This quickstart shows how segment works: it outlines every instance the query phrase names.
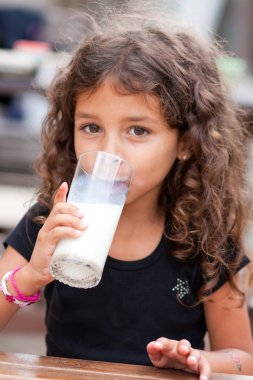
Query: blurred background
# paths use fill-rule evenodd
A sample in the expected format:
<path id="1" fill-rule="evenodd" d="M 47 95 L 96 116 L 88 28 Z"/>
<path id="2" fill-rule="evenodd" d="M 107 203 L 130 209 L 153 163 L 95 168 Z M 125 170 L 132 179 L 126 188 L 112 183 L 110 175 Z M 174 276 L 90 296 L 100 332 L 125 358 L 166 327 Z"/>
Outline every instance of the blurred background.
<path id="1" fill-rule="evenodd" d="M 79 18 L 83 11 L 101 13 L 106 6 L 121 7 L 129 2 L 121 0 L 88 1 L 82 0 L 42 0 L 38 1 L 22 0 L 0 0 L 0 238 L 1 242 L 4 237 L 17 222 L 34 200 L 34 193 L 38 180 L 33 169 L 33 162 L 40 149 L 39 139 L 42 120 L 46 113 L 48 105 L 45 94 L 56 69 L 66 62 L 76 36 L 82 32 L 82 24 Z M 219 63 L 228 81 L 232 97 L 236 103 L 248 111 L 248 128 L 253 129 L 253 0 L 156 0 L 155 3 L 160 9 L 172 14 L 175 18 L 195 25 L 206 38 L 226 40 L 226 49 L 234 54 L 230 58 Z M 44 333 L 44 300 L 19 312 L 0 335 L 0 351 L 27 352 L 37 354 L 45 354 Z M 252 321 L 253 319 L 253 294 L 248 290 L 247 299 Z M 251 252 L 253 247 L 253 235 L 250 227 L 245 240 Z M 253 185 L 253 165 L 249 158 L 249 185 Z M 0 254 L 4 251 L 1 243 Z"/>

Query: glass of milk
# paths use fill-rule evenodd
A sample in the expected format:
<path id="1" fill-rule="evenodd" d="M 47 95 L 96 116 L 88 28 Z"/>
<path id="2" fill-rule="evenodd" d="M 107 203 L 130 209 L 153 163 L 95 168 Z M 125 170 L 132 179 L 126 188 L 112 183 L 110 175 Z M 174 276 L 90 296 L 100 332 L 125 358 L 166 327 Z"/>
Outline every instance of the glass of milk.
<path id="1" fill-rule="evenodd" d="M 95 286 L 100 282 L 105 263 L 115 232 L 125 201 L 129 187 L 132 173 L 130 165 L 121 158 L 112 154 L 101 151 L 91 151 L 80 155 L 70 189 L 67 201 L 77 206 L 84 213 L 84 220 L 88 225 L 87 229 L 83 231 L 82 235 L 77 238 L 64 238 L 58 242 L 51 260 L 50 271 L 54 278 L 68 285 L 79 288 L 90 288 Z"/>

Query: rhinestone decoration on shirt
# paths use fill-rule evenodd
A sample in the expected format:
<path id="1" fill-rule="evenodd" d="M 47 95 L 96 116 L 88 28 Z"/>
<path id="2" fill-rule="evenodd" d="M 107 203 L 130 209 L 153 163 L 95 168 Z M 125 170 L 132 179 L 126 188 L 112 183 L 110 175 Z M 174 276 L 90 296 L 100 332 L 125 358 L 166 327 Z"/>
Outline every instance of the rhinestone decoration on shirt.
<path id="1" fill-rule="evenodd" d="M 187 280 L 184 281 L 179 278 L 177 278 L 177 284 L 172 289 L 172 291 L 177 292 L 179 299 L 181 299 L 186 295 L 190 293 L 190 289 Z"/>

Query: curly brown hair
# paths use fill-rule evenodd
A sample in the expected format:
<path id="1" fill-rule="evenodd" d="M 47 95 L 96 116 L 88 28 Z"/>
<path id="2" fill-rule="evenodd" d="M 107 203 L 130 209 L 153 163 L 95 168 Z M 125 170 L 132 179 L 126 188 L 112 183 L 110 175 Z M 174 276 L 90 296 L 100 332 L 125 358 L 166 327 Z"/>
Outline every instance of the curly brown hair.
<path id="1" fill-rule="evenodd" d="M 109 28 L 98 30 L 84 40 L 75 51 L 67 66 L 58 72 L 48 94 L 51 108 L 43 126 L 42 135 L 43 151 L 36 164 L 37 172 L 42 179 L 42 184 L 38 194 L 38 201 L 51 207 L 54 193 L 64 179 L 70 184 L 76 164 L 76 158 L 73 141 L 75 104 L 78 94 L 97 87 L 108 76 L 113 77 L 121 88 L 130 93 L 146 93 L 151 94 L 159 99 L 161 110 L 171 128 L 178 128 L 180 136 L 184 141 L 190 154 L 189 160 L 177 160 L 164 182 L 160 200 L 170 218 L 170 226 L 165 233 L 172 243 L 171 253 L 176 259 L 184 261 L 196 257 L 200 266 L 204 281 L 198 297 L 199 301 L 204 300 L 214 288 L 222 270 L 226 269 L 231 287 L 241 293 L 232 280 L 241 260 L 241 254 L 234 254 L 235 251 L 242 251 L 242 238 L 247 214 L 245 174 L 247 151 L 247 137 L 235 105 L 231 102 L 217 66 L 217 59 L 222 53 L 217 44 L 202 40 L 189 30 L 172 27 L 168 28 L 162 23 L 142 17 L 135 16 L 135 25 L 132 19 L 122 23 L 122 18 L 116 23 L 109 22 Z"/>

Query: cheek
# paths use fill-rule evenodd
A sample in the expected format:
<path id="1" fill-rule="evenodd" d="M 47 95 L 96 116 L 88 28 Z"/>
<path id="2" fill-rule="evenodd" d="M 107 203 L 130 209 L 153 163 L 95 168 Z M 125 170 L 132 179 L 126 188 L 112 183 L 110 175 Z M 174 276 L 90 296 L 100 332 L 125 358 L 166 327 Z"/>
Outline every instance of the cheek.
<path id="1" fill-rule="evenodd" d="M 174 144 L 160 144 L 157 148 L 155 153 L 151 155 L 150 156 L 148 161 L 147 159 L 145 174 L 147 177 L 153 177 L 158 179 L 158 178 L 163 180 L 167 175 L 172 167 L 176 159 L 177 159 L 178 151 L 176 143 Z"/>
<path id="2" fill-rule="evenodd" d="M 177 157 L 176 150 L 173 154 L 168 156 L 167 154 L 157 157 L 157 156 L 150 160 L 146 160 L 144 159 L 140 160 L 138 164 L 134 168 L 133 172 L 132 185 L 137 189 L 146 188 L 150 188 L 158 186 L 162 184 L 167 175 L 171 169 Z"/>
<path id="3" fill-rule="evenodd" d="M 75 137 L 74 138 L 74 144 L 75 152 L 77 157 L 81 154 L 87 151 L 87 150 L 91 150 L 93 149 L 88 147 L 90 146 L 80 138 L 77 137 L 79 136 Z"/>
<path id="4" fill-rule="evenodd" d="M 74 133 L 74 146 L 76 154 L 77 155 L 81 154 L 80 153 L 80 145 L 76 136 L 76 133 Z"/>

